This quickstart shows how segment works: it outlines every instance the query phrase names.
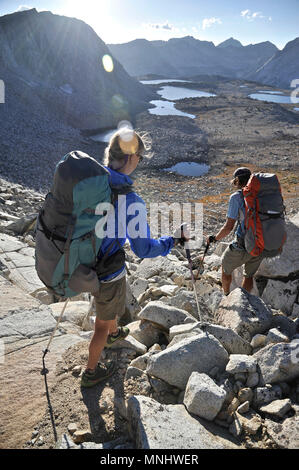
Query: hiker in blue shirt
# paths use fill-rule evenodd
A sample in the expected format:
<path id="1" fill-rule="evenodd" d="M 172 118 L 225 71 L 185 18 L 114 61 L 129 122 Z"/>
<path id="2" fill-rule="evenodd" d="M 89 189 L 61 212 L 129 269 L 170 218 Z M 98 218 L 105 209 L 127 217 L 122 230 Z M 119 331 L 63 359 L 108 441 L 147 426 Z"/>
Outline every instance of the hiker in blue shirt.
<path id="1" fill-rule="evenodd" d="M 126 273 L 124 253 L 122 247 L 128 239 L 133 252 L 140 258 L 153 258 L 159 256 L 166 256 L 177 243 L 188 240 L 187 233 L 182 232 L 180 227 L 178 238 L 167 236 L 162 237 L 157 240 L 150 238 L 150 231 L 147 221 L 147 215 L 144 201 L 133 189 L 133 182 L 129 176 L 137 167 L 145 152 L 145 145 L 141 137 L 134 130 L 129 129 L 119 131 L 113 135 L 108 146 L 105 151 L 104 163 L 110 174 L 110 185 L 115 195 L 119 194 L 114 203 L 114 210 L 109 211 L 106 221 L 107 229 L 107 235 L 103 240 L 96 269 L 100 282 L 100 289 L 95 296 L 96 314 L 95 331 L 89 347 L 89 355 L 87 367 L 82 376 L 81 387 L 91 387 L 115 373 L 115 364 L 111 363 L 106 366 L 98 362 L 104 347 L 109 347 L 116 341 L 124 339 L 129 333 L 128 327 L 117 327 L 117 316 L 121 317 L 125 312 L 126 290 Z M 135 226 L 136 208 L 139 213 L 137 227 Z M 109 226 L 115 228 L 110 235 Z"/>
<path id="2" fill-rule="evenodd" d="M 238 190 L 231 195 L 228 209 L 226 222 L 220 230 L 215 236 L 209 236 L 207 240 L 208 243 L 219 241 L 229 235 L 235 227 L 236 221 L 238 221 L 237 227 L 235 233 L 236 238 L 234 242 L 230 244 L 223 254 L 222 259 L 222 287 L 225 295 L 229 295 L 233 270 L 240 266 L 244 265 L 244 274 L 242 287 L 249 292 L 253 289 L 253 277 L 258 269 L 263 258 L 262 254 L 254 257 L 246 251 L 244 242 L 245 232 L 244 222 L 245 220 L 245 208 L 244 199 L 242 195 L 242 190 L 246 185 L 251 175 L 250 169 L 241 166 L 234 173 L 232 183 Z"/>

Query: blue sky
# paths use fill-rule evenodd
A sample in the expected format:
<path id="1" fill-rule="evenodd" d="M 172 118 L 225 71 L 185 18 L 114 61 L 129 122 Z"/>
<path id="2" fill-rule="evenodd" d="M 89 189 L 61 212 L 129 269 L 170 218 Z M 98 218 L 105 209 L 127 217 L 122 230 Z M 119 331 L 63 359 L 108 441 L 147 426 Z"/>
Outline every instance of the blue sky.
<path id="1" fill-rule="evenodd" d="M 107 43 L 121 43 L 140 38 L 151 40 L 160 39 L 167 40 L 173 37 L 179 37 L 191 35 L 198 39 L 212 41 L 215 45 L 230 37 L 240 40 L 243 45 L 269 40 L 282 49 L 289 41 L 299 36 L 299 0 L 204 0 L 54 0 L 24 0 L 23 4 L 18 0 L 0 0 L 0 16 L 24 8 L 35 7 L 38 11 L 49 10 L 55 13 L 75 17 L 82 19 L 92 26 L 100 37 Z"/>

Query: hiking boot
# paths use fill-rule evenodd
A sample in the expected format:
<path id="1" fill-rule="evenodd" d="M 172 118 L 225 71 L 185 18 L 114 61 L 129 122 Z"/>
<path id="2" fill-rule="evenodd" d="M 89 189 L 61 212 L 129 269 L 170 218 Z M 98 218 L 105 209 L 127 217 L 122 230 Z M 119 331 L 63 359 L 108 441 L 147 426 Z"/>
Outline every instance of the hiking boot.
<path id="1" fill-rule="evenodd" d="M 118 327 L 118 331 L 116 335 L 108 335 L 107 341 L 105 347 L 110 347 L 116 342 L 124 339 L 128 336 L 130 332 L 129 328 L 125 327 Z"/>
<path id="2" fill-rule="evenodd" d="M 87 370 L 82 374 L 81 383 L 81 387 L 83 388 L 87 388 L 92 387 L 100 382 L 104 381 L 112 375 L 116 370 L 116 364 L 115 362 L 111 362 L 106 365 L 99 363 L 98 363 L 94 372 L 89 372 L 91 371 Z"/>

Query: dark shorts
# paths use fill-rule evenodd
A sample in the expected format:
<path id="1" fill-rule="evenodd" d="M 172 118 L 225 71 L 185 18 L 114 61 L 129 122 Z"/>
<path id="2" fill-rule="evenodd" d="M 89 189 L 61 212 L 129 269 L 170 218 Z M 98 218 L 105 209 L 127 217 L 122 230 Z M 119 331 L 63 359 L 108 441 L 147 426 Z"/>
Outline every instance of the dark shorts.
<path id="1" fill-rule="evenodd" d="M 235 269 L 243 265 L 244 265 L 244 276 L 247 278 L 253 277 L 260 265 L 264 257 L 261 255 L 254 257 L 248 253 L 245 249 L 237 248 L 232 244 L 230 244 L 223 254 L 222 259 L 222 268 L 224 273 L 230 276 Z"/>
<path id="2" fill-rule="evenodd" d="M 118 316 L 120 317 L 124 315 L 125 311 L 126 295 L 126 276 L 116 281 L 105 283 L 101 282 L 99 291 L 95 296 L 94 294 L 96 309 L 96 315 L 99 320 L 109 321 L 114 319 Z"/>

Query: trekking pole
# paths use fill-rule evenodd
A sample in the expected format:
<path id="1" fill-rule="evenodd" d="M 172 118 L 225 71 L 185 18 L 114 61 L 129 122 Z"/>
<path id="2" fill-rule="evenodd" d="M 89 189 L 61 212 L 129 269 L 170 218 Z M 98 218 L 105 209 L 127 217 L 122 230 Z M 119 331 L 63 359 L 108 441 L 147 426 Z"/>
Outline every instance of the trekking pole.
<path id="1" fill-rule="evenodd" d="M 192 261 L 191 257 L 190 250 L 189 248 L 186 248 L 186 255 L 189 265 L 193 287 L 194 292 L 196 301 L 199 318 L 201 324 L 203 323 L 202 320 L 201 313 L 199 305 L 198 297 L 196 289 L 196 284 L 193 272 L 192 265 Z"/>
<path id="2" fill-rule="evenodd" d="M 206 255 L 208 251 L 210 246 L 210 242 L 208 240 L 204 253 L 203 258 L 201 260 L 200 265 L 200 269 L 199 267 L 198 272 L 196 280 L 198 279 L 198 275 L 199 275 L 203 274 L 204 270 L 204 260 Z"/>
<path id="3" fill-rule="evenodd" d="M 55 334 L 61 320 L 65 311 L 67 305 L 69 301 L 69 297 L 65 302 L 60 315 L 56 323 L 56 325 L 49 340 L 48 344 L 45 350 L 44 351 L 44 356 L 49 352 L 49 348 Z"/>
<path id="4" fill-rule="evenodd" d="M 69 301 L 69 297 L 65 302 L 60 315 L 56 323 L 56 325 L 48 342 L 47 346 L 45 350 L 43 350 L 43 354 L 42 358 L 43 368 L 41 371 L 41 375 L 45 376 L 44 377 L 45 383 L 46 393 L 51 421 L 53 429 L 54 437 L 56 443 L 57 441 L 57 435 L 55 423 L 53 414 L 53 410 L 51 404 L 49 391 L 47 381 L 47 377 L 46 377 L 49 371 L 48 370 L 45 365 L 45 357 L 49 350 L 50 345 L 54 337 L 56 331 L 65 311 L 67 305 Z"/>

